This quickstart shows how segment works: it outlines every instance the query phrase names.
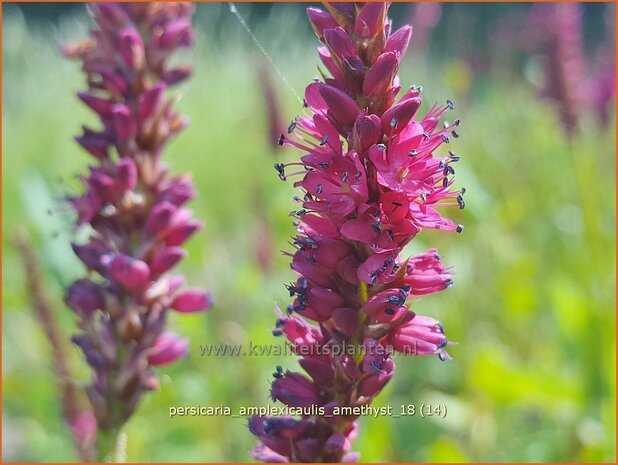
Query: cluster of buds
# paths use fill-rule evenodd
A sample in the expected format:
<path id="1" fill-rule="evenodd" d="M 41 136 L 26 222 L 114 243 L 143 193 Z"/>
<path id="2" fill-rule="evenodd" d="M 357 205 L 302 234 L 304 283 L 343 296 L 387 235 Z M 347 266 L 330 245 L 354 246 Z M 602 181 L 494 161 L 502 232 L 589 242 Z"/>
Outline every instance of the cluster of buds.
<path id="1" fill-rule="evenodd" d="M 286 336 L 307 375 L 277 368 L 271 388 L 271 399 L 304 411 L 299 416 L 251 417 L 249 427 L 260 441 L 253 454 L 259 460 L 281 462 L 352 462 L 359 456 L 350 450 L 358 415 L 337 415 L 341 408 L 367 406 L 393 376 L 395 365 L 391 357 L 392 351 L 413 355 L 433 354 L 445 361 L 447 340 L 441 324 L 433 318 L 417 315 L 407 307 L 408 299 L 441 291 L 453 284 L 435 249 L 402 260 L 400 251 L 424 228 L 461 232 L 463 227 L 440 215 L 438 206 L 465 206 L 461 190 L 453 190 L 453 164 L 460 158 L 450 150 L 444 157 L 433 156 L 438 147 L 457 137 L 458 120 L 438 128 L 440 120 L 454 104 L 434 105 L 422 119 L 414 118 L 421 105 L 421 89 L 413 85 L 398 101 L 399 86 L 398 69 L 413 32 L 409 25 L 392 33 L 386 3 L 324 3 L 326 11 L 308 8 L 309 19 L 321 43 L 318 53 L 326 71 L 321 71 L 323 79 L 306 87 L 304 115 L 296 118 L 278 142 L 300 149 L 304 154 L 298 163 L 274 165 L 281 179 L 300 177 L 294 185 L 302 190 L 301 209 L 294 212 L 298 234 L 293 240 L 292 268 L 300 277 L 287 288 L 295 299 L 285 313 L 281 311 L 272 334 Z"/>
<path id="2" fill-rule="evenodd" d="M 185 278 L 169 273 L 186 254 L 181 245 L 202 226 L 183 205 L 195 195 L 190 176 L 172 176 L 160 158 L 165 144 L 187 125 L 187 120 L 173 111 L 173 101 L 164 97 L 167 88 L 188 78 L 192 70 L 187 67 L 169 67 L 169 58 L 177 49 L 191 47 L 194 37 L 190 22 L 193 8 L 190 3 L 99 3 L 91 8 L 96 25 L 86 42 L 67 46 L 64 51 L 67 57 L 81 61 L 88 84 L 88 92 L 79 93 L 80 99 L 98 115 L 103 129 L 95 130 L 85 127 L 76 141 L 94 158 L 88 174 L 82 178 L 86 193 L 68 199 L 77 216 L 76 228 L 89 230 L 88 242 L 73 245 L 73 249 L 88 270 L 88 277 L 76 281 L 68 288 L 65 301 L 78 315 L 81 332 L 72 339 L 82 350 L 93 373 L 93 379 L 87 390 L 99 432 L 116 432 L 130 416 L 144 392 L 158 388 L 158 380 L 151 367 L 169 363 L 187 354 L 188 342 L 176 334 L 165 331 L 167 311 L 196 312 L 207 310 L 211 305 L 210 294 L 198 289 L 180 290 Z"/>

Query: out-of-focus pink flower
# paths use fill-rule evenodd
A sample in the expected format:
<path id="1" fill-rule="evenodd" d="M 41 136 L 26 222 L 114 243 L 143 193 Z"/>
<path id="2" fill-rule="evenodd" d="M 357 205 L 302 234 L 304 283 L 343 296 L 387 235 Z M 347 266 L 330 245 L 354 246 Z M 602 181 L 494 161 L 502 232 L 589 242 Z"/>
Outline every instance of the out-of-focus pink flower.
<path id="1" fill-rule="evenodd" d="M 182 277 L 169 275 L 171 270 L 187 255 L 181 247 L 202 225 L 184 205 L 195 195 L 189 175 L 172 176 L 161 159 L 165 145 L 187 125 L 187 120 L 173 110 L 173 101 L 164 95 L 169 88 L 189 77 L 191 69 L 185 66 L 170 67 L 170 57 L 180 48 L 191 47 L 194 36 L 191 26 L 192 4 L 171 2 L 167 3 L 97 3 L 92 9 L 95 26 L 86 42 L 65 47 L 65 55 L 80 62 L 87 79 L 88 90 L 77 95 L 100 119 L 99 129 L 85 127 L 76 140 L 91 156 L 92 165 L 82 179 L 86 192 L 68 199 L 76 214 L 76 228 L 88 225 L 90 237 L 84 243 L 74 244 L 74 251 L 89 271 L 89 278 L 77 280 L 67 289 L 66 302 L 80 316 L 83 332 L 72 339 L 82 350 L 93 372 L 93 382 L 87 389 L 97 427 L 101 432 L 117 431 L 131 415 L 144 392 L 157 388 L 157 381 L 151 367 L 173 362 L 187 353 L 188 341 L 164 330 L 167 311 L 194 312 L 208 309 L 212 304 L 210 293 L 195 289 L 181 291 Z M 106 451 L 97 451 L 101 460 Z"/>
<path id="2" fill-rule="evenodd" d="M 176 334 L 169 332 L 164 332 L 157 337 L 150 349 L 148 356 L 148 363 L 155 366 L 168 364 L 186 355 L 188 351 L 188 343 L 186 339 L 181 338 Z"/>

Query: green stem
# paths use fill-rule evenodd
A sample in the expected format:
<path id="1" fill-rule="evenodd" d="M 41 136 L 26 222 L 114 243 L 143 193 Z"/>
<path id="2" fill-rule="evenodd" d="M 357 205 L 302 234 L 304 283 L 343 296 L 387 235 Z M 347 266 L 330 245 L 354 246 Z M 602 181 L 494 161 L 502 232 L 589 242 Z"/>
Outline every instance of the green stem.
<path id="1" fill-rule="evenodd" d="M 113 429 L 108 431 L 102 430 L 97 431 L 97 442 L 96 446 L 97 452 L 97 462 L 102 463 L 109 462 L 113 462 L 115 463 L 124 461 L 124 446 L 126 442 L 123 438 L 124 436 L 120 431 L 120 429 Z"/>

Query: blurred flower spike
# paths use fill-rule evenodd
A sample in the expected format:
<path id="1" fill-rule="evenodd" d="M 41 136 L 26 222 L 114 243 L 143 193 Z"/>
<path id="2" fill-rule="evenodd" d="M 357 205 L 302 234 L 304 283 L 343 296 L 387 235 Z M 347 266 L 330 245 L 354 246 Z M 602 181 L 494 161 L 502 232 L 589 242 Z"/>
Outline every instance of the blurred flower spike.
<path id="1" fill-rule="evenodd" d="M 74 251 L 88 269 L 87 277 L 77 280 L 68 288 L 65 301 L 78 314 L 81 332 L 72 339 L 82 350 L 93 373 L 92 383 L 87 388 L 99 435 L 114 436 L 134 411 L 144 392 L 158 388 L 158 380 L 151 367 L 171 363 L 188 353 L 188 341 L 165 330 L 167 311 L 196 312 L 207 310 L 212 306 L 210 294 L 198 289 L 180 290 L 185 278 L 169 273 L 186 254 L 181 245 L 203 226 L 184 205 L 196 194 L 189 175 L 170 176 L 168 166 L 160 160 L 166 144 L 188 124 L 188 120 L 174 111 L 173 100 L 165 97 L 166 90 L 189 77 L 192 70 L 186 66 L 171 67 L 169 61 L 175 50 L 192 47 L 194 36 L 191 23 L 193 7 L 190 3 L 101 3 L 91 6 L 95 25 L 87 41 L 65 47 L 64 55 L 81 62 L 87 81 L 88 90 L 78 96 L 100 119 L 101 129 L 85 127 L 76 140 L 93 158 L 88 173 L 81 177 L 86 192 L 68 199 L 76 214 L 76 229 L 89 231 L 87 241 L 73 244 Z M 98 459 L 105 459 L 105 442 L 99 439 Z"/>
<path id="2" fill-rule="evenodd" d="M 421 118 L 417 116 L 422 103 L 421 88 L 413 85 L 400 97 L 399 67 L 413 33 L 409 25 L 392 32 L 387 3 L 324 3 L 326 12 L 312 7 L 307 10 L 311 24 L 322 45 L 318 50 L 322 80 L 311 84 L 305 89 L 305 110 L 279 139 L 280 144 L 297 148 L 304 154 L 299 162 L 274 165 L 281 179 L 294 179 L 294 186 L 302 190 L 301 207 L 293 212 L 298 233 L 293 242 L 296 251 L 289 256 L 298 279 L 287 286 L 293 302 L 278 318 L 273 334 L 286 337 L 299 356 L 306 375 L 277 368 L 271 388 L 271 398 L 291 407 L 320 406 L 325 413 L 292 417 L 251 417 L 249 427 L 260 441 L 253 454 L 258 460 L 280 462 L 346 462 L 358 459 L 350 444 L 357 432 L 357 415 L 336 415 L 339 408 L 369 405 L 393 376 L 395 368 L 389 349 L 405 354 L 434 355 L 445 361 L 449 356 L 445 349 L 448 343 L 441 324 L 432 318 L 414 314 L 405 302 L 449 288 L 454 283 L 435 249 L 407 258 L 400 257 L 403 248 L 421 231 L 429 228 L 461 233 L 464 227 L 441 215 L 440 208 L 450 206 L 464 208 L 463 190 L 453 188 L 454 165 L 460 158 L 450 150 L 446 156 L 435 156 L 435 152 L 458 136 L 460 120 L 438 127 L 445 114 L 455 106 L 449 99 L 445 105 L 435 105 Z M 317 350 L 339 346 L 353 350 Z"/>

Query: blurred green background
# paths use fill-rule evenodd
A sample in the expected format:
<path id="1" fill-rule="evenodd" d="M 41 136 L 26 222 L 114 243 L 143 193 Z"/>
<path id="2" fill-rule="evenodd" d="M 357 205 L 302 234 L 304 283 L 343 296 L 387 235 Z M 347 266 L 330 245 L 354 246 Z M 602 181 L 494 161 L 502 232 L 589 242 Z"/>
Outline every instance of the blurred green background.
<path id="1" fill-rule="evenodd" d="M 613 114 L 606 128 L 582 108 L 580 132 L 571 139 L 566 136 L 554 105 L 538 97 L 539 56 L 523 51 L 511 34 L 520 26 L 531 5 L 444 5 L 440 21 L 422 48 L 413 43 L 399 75 L 404 85 L 423 84 L 426 110 L 432 102 L 454 99 L 463 122 L 461 137 L 449 146 L 463 157 L 457 167 L 457 184 L 466 187 L 467 210 L 447 212 L 466 227 L 462 235 L 425 231 L 413 242 L 412 253 L 436 245 L 445 263 L 454 268 L 456 285 L 446 292 L 413 302 L 414 311 L 441 319 L 452 341 L 452 362 L 442 363 L 436 358 L 397 357 L 397 375 L 377 400 L 378 405 L 446 403 L 447 418 L 362 418 L 355 446 L 364 461 L 427 462 L 615 461 L 615 126 Z M 177 59 L 195 63 L 195 76 L 180 89 L 179 109 L 191 119 L 192 125 L 169 146 L 165 157 L 176 173 L 192 170 L 199 197 L 190 205 L 208 225 L 187 244 L 191 256 L 180 266 L 191 284 L 211 288 L 217 304 L 209 314 L 171 317 L 171 326 L 191 340 L 191 357 L 161 370 L 161 391 L 148 396 L 126 427 L 128 461 L 251 461 L 248 451 L 255 443 L 243 420 L 223 417 L 168 417 L 169 406 L 266 406 L 273 366 L 297 367 L 293 357 L 199 357 L 200 343 L 271 343 L 275 306 L 290 303 L 283 283 L 293 279 L 287 259 L 280 254 L 293 230 L 288 213 L 293 207 L 293 187 L 276 179 L 273 162 L 298 158 L 297 152 L 272 148 L 259 71 L 266 60 L 224 4 L 199 4 L 194 18 L 199 40 L 193 51 Z M 62 302 L 63 287 L 84 272 L 70 251 L 71 217 L 61 197 L 81 188 L 76 178 L 91 160 L 71 139 L 84 123 L 97 124 L 74 94 L 85 86 L 78 64 L 60 58 L 60 44 L 86 37 L 89 22 L 84 5 L 11 5 L 3 4 L 3 136 L 2 183 L 3 233 L 2 408 L 4 461 L 68 461 L 77 459 L 67 430 L 61 418 L 47 342 L 31 310 L 20 261 L 9 238 L 19 224 L 32 236 L 62 328 L 71 335 L 76 320 Z M 316 45 L 300 4 L 241 5 L 237 7 L 290 84 L 299 95 L 317 71 Z M 607 38 L 603 20 L 614 11 L 599 3 L 584 8 L 586 58 Z M 285 123 L 300 111 L 299 103 L 269 65 Z M 89 374 L 76 348 L 71 348 L 72 361 L 80 381 L 87 382 Z M 390 11 L 396 25 L 401 25 L 415 9 L 399 3 Z"/>

